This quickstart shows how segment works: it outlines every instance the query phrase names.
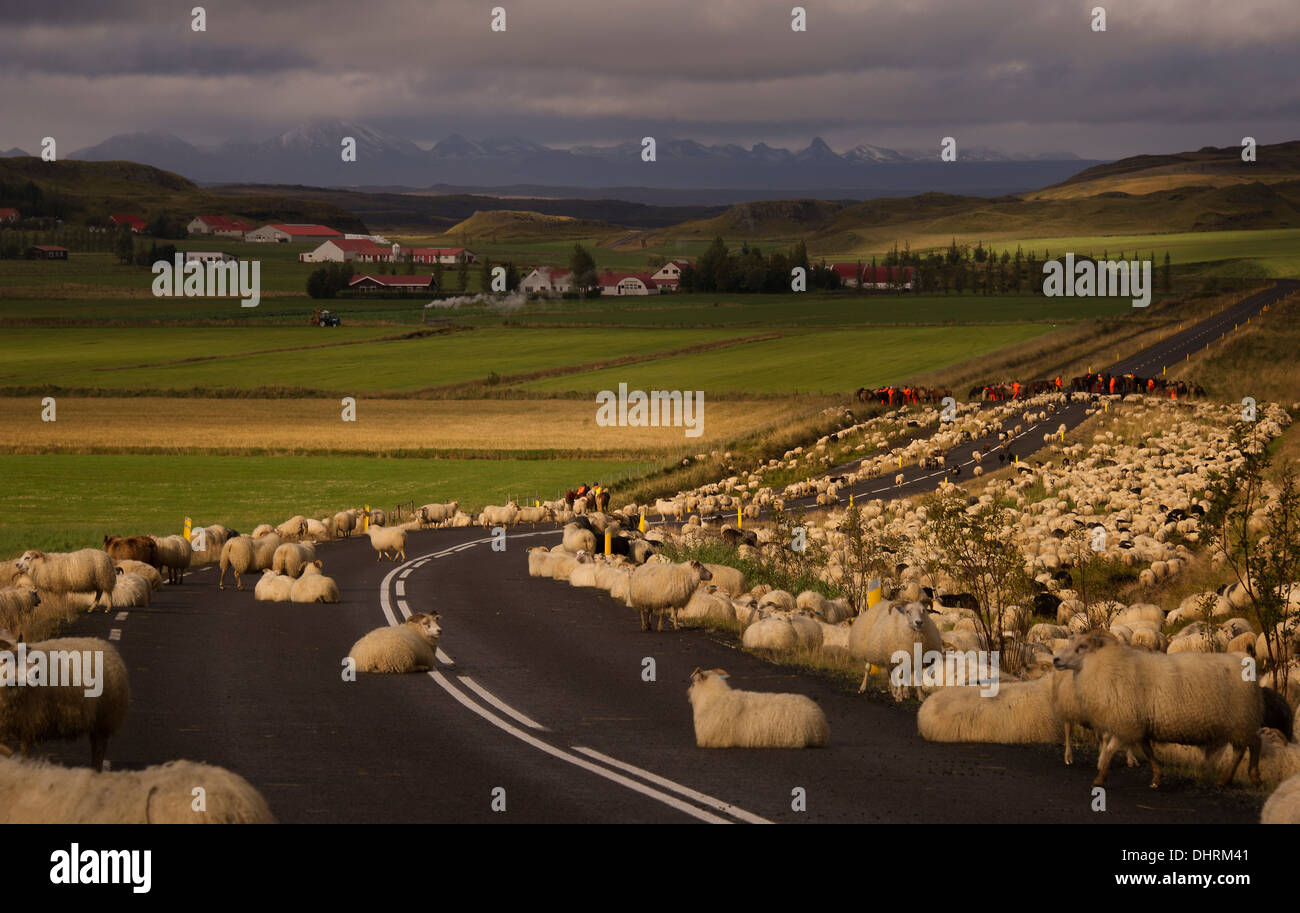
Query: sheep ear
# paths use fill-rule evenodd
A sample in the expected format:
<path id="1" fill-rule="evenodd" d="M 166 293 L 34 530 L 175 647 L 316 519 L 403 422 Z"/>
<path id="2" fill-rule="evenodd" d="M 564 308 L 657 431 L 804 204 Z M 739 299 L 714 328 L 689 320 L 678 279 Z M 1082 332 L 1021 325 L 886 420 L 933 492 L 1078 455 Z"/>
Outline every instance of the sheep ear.
<path id="1" fill-rule="evenodd" d="M 690 676 L 691 681 L 697 681 L 702 680 L 705 676 L 705 674 L 700 667 L 696 667 Z"/>

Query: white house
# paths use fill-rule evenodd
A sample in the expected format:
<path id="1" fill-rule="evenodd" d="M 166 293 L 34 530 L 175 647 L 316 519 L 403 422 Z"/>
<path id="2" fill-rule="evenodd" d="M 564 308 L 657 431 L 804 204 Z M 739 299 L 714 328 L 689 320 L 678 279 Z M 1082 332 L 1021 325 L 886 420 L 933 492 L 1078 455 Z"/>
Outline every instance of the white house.
<path id="1" fill-rule="evenodd" d="M 468 263 L 478 263 L 478 257 L 470 250 L 466 248 L 414 248 L 409 251 L 415 263 L 440 263 L 446 265 L 458 265 L 462 258 Z"/>
<path id="2" fill-rule="evenodd" d="M 538 268 L 533 270 L 520 281 L 520 289 L 527 293 L 560 293 L 569 291 L 572 286 L 570 271 L 560 271 L 547 268 Z"/>
<path id="3" fill-rule="evenodd" d="M 291 243 L 318 242 L 333 238 L 342 239 L 342 233 L 326 226 L 314 224 L 272 223 L 245 234 L 245 241 L 269 243 Z"/>
<path id="4" fill-rule="evenodd" d="M 650 276 L 659 287 L 667 287 L 676 290 L 680 280 L 682 269 L 687 266 L 691 265 L 690 261 L 685 259 L 671 259 Z"/>
<path id="5" fill-rule="evenodd" d="M 313 250 L 299 255 L 300 262 L 389 262 L 392 258 L 390 248 L 384 245 L 377 244 L 369 240 L 341 238 L 326 240 Z"/>
<path id="6" fill-rule="evenodd" d="M 635 274 L 603 273 L 598 278 L 597 283 L 601 288 L 603 296 L 649 295 L 658 293 L 658 287 L 649 274 Z"/>
<path id="7" fill-rule="evenodd" d="M 217 251 L 185 251 L 183 254 L 183 262 L 230 262 L 239 260 L 236 256 L 225 252 Z"/>
<path id="8" fill-rule="evenodd" d="M 187 226 L 188 233 L 192 235 L 209 235 L 243 239 L 245 234 L 254 227 L 239 220 L 218 216 L 196 216 Z"/>

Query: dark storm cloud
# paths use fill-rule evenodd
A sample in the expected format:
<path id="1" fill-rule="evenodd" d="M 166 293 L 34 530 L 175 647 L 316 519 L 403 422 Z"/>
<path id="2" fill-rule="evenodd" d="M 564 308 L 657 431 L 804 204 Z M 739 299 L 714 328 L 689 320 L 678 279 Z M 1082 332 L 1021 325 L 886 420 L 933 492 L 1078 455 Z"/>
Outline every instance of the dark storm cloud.
<path id="1" fill-rule="evenodd" d="M 914 0 L 905 4 L 806 0 L 808 33 L 790 31 L 790 3 L 767 0 L 659 0 L 651 5 L 612 0 L 345 0 L 287 4 L 248 0 L 197 2 L 55 2 L 0 9 L 0 69 L 6 82 L 8 115 L 0 124 L 0 147 L 35 144 L 31 135 L 59 134 L 71 149 L 116 133 L 156 130 L 207 143 L 230 137 L 261 138 L 322 117 L 346 117 L 427 143 L 456 131 L 473 136 L 518 134 L 556 145 L 621 141 L 651 132 L 716 141 L 801 145 L 820 132 L 838 149 L 861 142 L 928 148 L 958 130 L 966 141 L 1026 152 L 1064 149 L 1092 157 L 1236 142 L 1244 129 L 1272 140 L 1300 137 L 1300 85 L 1294 51 L 1300 32 L 1294 0 L 1244 0 L 1212 5 L 1195 0 L 1133 0 L 1108 4 L 1108 32 L 1089 30 L 1089 2 Z M 190 31 L 190 7 L 206 7 L 208 32 Z M 488 29 L 494 4 L 508 12 L 505 34 Z"/>

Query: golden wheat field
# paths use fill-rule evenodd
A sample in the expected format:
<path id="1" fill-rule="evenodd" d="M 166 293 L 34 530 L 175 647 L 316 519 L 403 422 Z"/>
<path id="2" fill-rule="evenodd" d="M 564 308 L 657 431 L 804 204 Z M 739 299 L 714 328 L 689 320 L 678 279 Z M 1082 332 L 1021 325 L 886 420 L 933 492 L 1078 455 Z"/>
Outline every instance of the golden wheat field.
<path id="1" fill-rule="evenodd" d="M 10 452 L 362 453 L 381 454 L 402 451 L 548 450 L 578 453 L 659 455 L 700 449 L 805 416 L 811 404 L 807 398 L 705 402 L 701 436 L 687 438 L 682 427 L 597 427 L 595 403 L 588 400 L 356 400 L 355 421 L 344 421 L 340 399 L 57 398 L 55 421 L 43 421 L 40 397 L 0 398 L 0 449 Z"/>

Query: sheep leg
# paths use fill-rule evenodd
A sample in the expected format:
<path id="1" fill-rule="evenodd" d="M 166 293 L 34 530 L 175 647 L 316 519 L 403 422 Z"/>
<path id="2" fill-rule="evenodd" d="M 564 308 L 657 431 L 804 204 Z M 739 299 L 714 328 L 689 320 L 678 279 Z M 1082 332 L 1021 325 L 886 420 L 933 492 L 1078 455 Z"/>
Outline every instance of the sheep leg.
<path id="1" fill-rule="evenodd" d="M 233 572 L 237 589 L 238 590 L 242 591 L 242 580 L 240 574 L 237 569 L 232 567 Z"/>
<path id="2" fill-rule="evenodd" d="M 1064 727 L 1064 762 L 1067 766 L 1073 764 L 1071 735 L 1072 733 L 1072 724 L 1066 723 Z"/>
<path id="3" fill-rule="evenodd" d="M 642 630 L 649 632 L 650 628 L 647 610 L 643 609 L 639 611 Z"/>
<path id="4" fill-rule="evenodd" d="M 402 562 L 406 562 L 404 547 L 400 550 L 400 558 L 395 558 L 395 562 L 399 560 Z"/>
<path id="5" fill-rule="evenodd" d="M 857 692 L 860 694 L 865 692 L 870 675 L 871 665 L 870 663 L 866 663 L 864 669 L 864 675 L 860 686 Z"/>
<path id="6" fill-rule="evenodd" d="M 1113 756 L 1119 745 L 1119 739 L 1111 735 L 1105 742 L 1102 748 L 1098 763 L 1098 774 L 1094 781 L 1093 786 L 1098 787 L 1104 786 L 1109 771 L 1109 767 Z"/>
<path id="7" fill-rule="evenodd" d="M 1236 770 L 1246 751 L 1246 746 L 1233 744 L 1233 759 L 1227 770 L 1217 784 L 1221 787 L 1227 787 L 1232 781 Z M 1252 781 L 1258 786 L 1257 756 L 1252 752 Z"/>
<path id="8" fill-rule="evenodd" d="M 219 577 L 219 589 L 224 591 L 224 578 L 227 568 L 224 564 L 221 569 L 221 573 Z"/>
<path id="9" fill-rule="evenodd" d="M 664 610 L 660 609 L 657 614 L 658 614 L 658 619 L 657 626 L 656 630 L 660 632 L 663 630 L 663 626 Z"/>
<path id="10" fill-rule="evenodd" d="M 678 616 L 678 609 L 673 607 L 672 612 L 672 618 L 673 626 L 674 630 L 680 630 Z"/>
<path id="11" fill-rule="evenodd" d="M 102 772 L 104 768 L 104 763 L 108 738 L 107 734 L 101 733 L 91 733 L 92 767 L 98 772 Z"/>
<path id="12" fill-rule="evenodd" d="M 1162 774 L 1162 771 L 1156 759 L 1149 737 L 1144 737 L 1140 743 L 1140 747 L 1143 754 L 1151 765 L 1153 774 L 1152 780 L 1150 784 L 1150 788 L 1155 789 L 1159 787 Z"/>

